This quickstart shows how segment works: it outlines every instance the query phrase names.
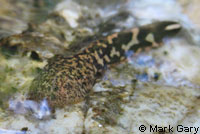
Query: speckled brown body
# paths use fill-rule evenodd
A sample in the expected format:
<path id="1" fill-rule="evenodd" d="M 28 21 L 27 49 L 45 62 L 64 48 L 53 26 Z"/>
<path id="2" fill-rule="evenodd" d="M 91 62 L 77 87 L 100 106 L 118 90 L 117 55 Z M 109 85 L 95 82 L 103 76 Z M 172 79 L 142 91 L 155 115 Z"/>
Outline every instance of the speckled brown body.
<path id="1" fill-rule="evenodd" d="M 75 57 L 68 57 L 56 56 L 52 59 L 50 60 L 48 64 L 37 78 L 33 81 L 32 86 L 31 88 L 36 90 L 31 90 L 34 91 L 30 93 L 32 99 L 42 100 L 45 96 L 47 98 L 51 106 L 54 106 L 61 107 L 64 105 L 78 102 L 82 100 L 86 95 L 89 91 L 88 89 L 91 89 L 95 82 L 95 75 L 97 70 L 93 64 L 93 61 L 90 56 L 83 54 L 85 55 L 78 55 Z M 76 89 L 77 90 L 72 90 L 72 89 Z"/>
<path id="2" fill-rule="evenodd" d="M 34 79 L 30 88 L 29 94 L 29 99 L 37 100 L 47 99 L 51 107 L 62 107 L 68 104 L 79 102 L 85 98 L 91 90 L 97 78 L 97 74 L 103 71 L 107 65 L 119 62 L 126 58 L 126 53 L 130 50 L 137 54 L 142 51 L 147 50 L 158 47 L 164 36 L 169 36 L 177 33 L 181 28 L 179 24 L 175 22 L 158 22 L 153 24 L 144 26 L 139 28 L 136 28 L 118 33 L 113 34 L 95 41 L 91 42 L 89 46 L 85 49 L 77 54 L 70 57 L 60 56 L 56 56 L 49 60 L 48 64 L 44 68 L 42 72 Z"/>

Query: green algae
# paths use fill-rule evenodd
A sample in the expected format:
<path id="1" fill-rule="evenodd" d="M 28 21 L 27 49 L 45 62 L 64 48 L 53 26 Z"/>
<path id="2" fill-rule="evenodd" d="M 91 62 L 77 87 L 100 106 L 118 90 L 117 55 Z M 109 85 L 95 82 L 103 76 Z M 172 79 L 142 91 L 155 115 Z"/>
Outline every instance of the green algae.
<path id="1" fill-rule="evenodd" d="M 1 61 L 0 70 L 0 108 L 5 109 L 7 108 L 8 104 L 8 100 L 12 97 L 17 93 L 21 93 L 26 92 L 33 78 L 40 70 L 40 62 L 34 61 L 30 59 L 26 56 L 22 57 L 15 55 L 10 54 L 10 52 L 4 49 L 4 52 L 0 54 L 0 63 Z"/>
<path id="2" fill-rule="evenodd" d="M 118 119 L 123 112 L 123 108 L 122 108 L 121 104 L 123 104 L 123 100 L 118 93 L 116 94 L 112 92 L 107 92 L 105 96 L 103 97 L 109 96 L 106 101 L 100 101 L 94 106 L 93 107 L 93 112 L 96 113 L 93 117 L 93 119 L 97 121 L 101 124 L 108 125 L 116 125 L 118 120 Z"/>
<path id="3" fill-rule="evenodd" d="M 114 126 L 118 124 L 118 119 L 122 116 L 123 112 L 124 112 L 123 107 L 128 101 L 129 103 L 129 97 L 133 95 L 136 83 L 134 80 L 131 85 L 127 84 L 126 84 L 123 86 L 118 86 L 114 85 L 108 80 L 105 81 L 102 81 L 100 82 L 104 89 L 108 89 L 108 91 L 104 91 L 96 92 L 91 97 L 91 101 L 96 102 L 95 105 L 91 104 L 90 107 L 92 107 L 94 114 L 92 117 L 92 119 L 98 122 L 102 125 L 107 126 L 107 125 Z"/>
<path id="4" fill-rule="evenodd" d="M 11 96 L 12 95 L 18 91 L 17 87 L 16 89 L 17 85 L 13 83 L 12 82 L 11 84 L 7 78 L 8 75 L 12 75 L 13 72 L 14 74 L 14 69 L 12 68 L 6 67 L 4 68 L 0 67 L 0 107 L 5 107 L 7 103 L 7 101 Z"/>

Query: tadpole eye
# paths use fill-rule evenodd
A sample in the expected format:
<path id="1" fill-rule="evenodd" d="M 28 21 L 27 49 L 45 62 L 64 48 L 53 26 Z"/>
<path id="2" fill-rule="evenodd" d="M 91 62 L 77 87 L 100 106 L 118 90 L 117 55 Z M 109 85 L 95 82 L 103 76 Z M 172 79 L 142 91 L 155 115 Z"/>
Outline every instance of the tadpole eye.
<path id="1" fill-rule="evenodd" d="M 32 50 L 30 57 L 34 60 L 40 61 L 41 60 L 40 57 L 37 52 L 33 51 Z"/>

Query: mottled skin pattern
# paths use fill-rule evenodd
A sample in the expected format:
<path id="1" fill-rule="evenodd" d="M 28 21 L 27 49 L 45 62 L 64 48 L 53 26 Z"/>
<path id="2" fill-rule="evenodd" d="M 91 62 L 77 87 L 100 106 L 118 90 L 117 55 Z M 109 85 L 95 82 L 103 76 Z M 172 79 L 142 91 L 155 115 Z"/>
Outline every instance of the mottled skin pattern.
<path id="1" fill-rule="evenodd" d="M 33 81 L 28 95 L 30 99 L 38 101 L 46 98 L 51 107 L 64 107 L 64 106 L 82 101 L 89 93 L 95 83 L 97 76 L 97 74 L 102 73 L 106 66 L 111 64 L 120 62 L 126 58 L 126 53 L 131 50 L 136 54 L 143 51 L 158 47 L 162 40 L 163 36 L 170 36 L 176 34 L 181 28 L 179 24 L 175 22 L 166 21 L 164 22 L 159 22 L 133 29 L 116 33 L 92 42 L 90 44 L 87 48 L 75 55 L 68 57 L 58 55 L 49 60 L 48 64 L 44 68 L 43 70 Z"/>

